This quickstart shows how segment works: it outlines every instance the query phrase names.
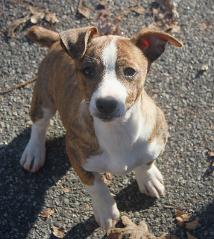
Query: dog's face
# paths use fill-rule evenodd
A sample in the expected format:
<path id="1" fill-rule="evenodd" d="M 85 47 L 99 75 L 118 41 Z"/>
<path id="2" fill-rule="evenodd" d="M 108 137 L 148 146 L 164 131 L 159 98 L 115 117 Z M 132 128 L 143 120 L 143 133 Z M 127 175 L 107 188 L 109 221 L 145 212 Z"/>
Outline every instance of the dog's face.
<path id="1" fill-rule="evenodd" d="M 163 32 L 160 39 L 154 35 L 160 34 L 162 33 L 152 32 L 146 36 L 144 32 L 135 38 L 130 39 L 117 36 L 100 36 L 92 37 L 95 32 L 95 28 L 85 28 L 76 34 L 75 40 L 71 39 L 72 34 L 68 32 L 62 34 L 62 41 L 68 52 L 72 57 L 76 59 L 76 63 L 80 85 L 84 98 L 89 104 L 89 110 L 92 116 L 99 118 L 104 121 L 110 121 L 124 116 L 127 110 L 134 105 L 136 101 L 141 94 L 148 69 L 150 63 L 159 57 L 164 50 L 166 42 L 172 40 L 171 44 L 178 41 Z"/>
<path id="2" fill-rule="evenodd" d="M 147 59 L 143 55 L 141 51 L 128 39 L 116 36 L 103 36 L 94 38 L 89 45 L 87 50 L 83 58 L 79 63 L 80 77 L 85 89 L 85 93 L 86 97 L 89 102 L 89 108 L 91 115 L 106 121 L 112 120 L 116 118 L 124 116 L 127 110 L 134 104 L 141 92 L 147 71 L 148 63 Z"/>

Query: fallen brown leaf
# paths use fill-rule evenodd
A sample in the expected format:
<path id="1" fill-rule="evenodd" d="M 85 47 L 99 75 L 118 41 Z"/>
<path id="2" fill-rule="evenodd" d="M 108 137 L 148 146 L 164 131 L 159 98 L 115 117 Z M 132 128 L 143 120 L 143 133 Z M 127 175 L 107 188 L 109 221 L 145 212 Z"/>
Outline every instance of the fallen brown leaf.
<path id="1" fill-rule="evenodd" d="M 44 20 L 45 14 L 44 10 L 39 9 L 35 7 L 30 6 L 29 9 L 32 15 L 30 19 L 31 23 L 36 24 L 42 20 L 43 18 Z"/>
<path id="2" fill-rule="evenodd" d="M 56 16 L 55 13 L 52 13 L 46 10 L 40 9 L 36 7 L 30 6 L 29 9 L 30 13 L 26 15 L 26 16 L 16 20 L 9 25 L 7 33 L 9 37 L 15 37 L 15 32 L 20 25 L 25 24 L 25 23 L 30 21 L 32 24 L 36 24 L 42 20 L 44 19 L 48 22 L 52 24 L 59 22 L 59 21 Z"/>
<path id="3" fill-rule="evenodd" d="M 119 227 L 113 228 L 108 232 L 107 237 L 109 239 L 121 239 L 125 238 L 134 239 L 174 239 L 179 239 L 177 236 L 168 234 L 164 234 L 159 237 L 154 236 L 148 229 L 148 227 L 144 221 L 141 221 L 138 225 L 134 223 L 126 216 L 122 216 L 121 218 L 121 222 L 123 226 L 124 227 L 117 228 Z"/>
<path id="4" fill-rule="evenodd" d="M 154 27 L 156 27 L 168 32 L 178 32 L 180 31 L 180 27 L 177 24 L 177 19 L 179 16 L 179 15 L 176 8 L 176 4 L 171 0 L 155 0 L 157 1 L 153 1 L 150 6 L 150 13 L 152 16 L 154 20 L 154 21 L 151 25 Z"/>
<path id="5" fill-rule="evenodd" d="M 174 235 L 164 234 L 159 237 L 156 239 L 180 239 L 178 237 Z"/>
<path id="6" fill-rule="evenodd" d="M 175 214 L 176 218 L 176 221 L 177 225 L 181 226 L 185 226 L 184 225 L 187 221 L 188 223 L 191 217 L 191 215 L 182 210 L 178 209 L 176 209 L 176 216 Z"/>
<path id="7" fill-rule="evenodd" d="M 9 37 L 15 37 L 15 32 L 19 26 L 25 23 L 29 20 L 30 16 L 31 15 L 28 15 L 22 18 L 20 18 L 14 21 L 9 25 L 8 29 L 8 33 L 7 33 Z"/>
<path id="8" fill-rule="evenodd" d="M 63 228 L 55 227 L 57 226 L 52 226 L 53 231 L 53 235 L 57 237 L 58 238 L 64 238 L 65 233 Z"/>
<path id="9" fill-rule="evenodd" d="M 205 179 L 205 177 L 209 177 L 214 171 L 214 151 L 208 151 L 207 154 L 207 160 L 209 164 L 209 165 L 205 172 L 203 176 Z M 208 70 L 208 65 L 203 65 L 203 69 L 201 69 L 198 73 L 198 74 L 202 74 L 204 72 Z"/>
<path id="10" fill-rule="evenodd" d="M 78 13 L 85 17 L 85 18 L 89 18 L 91 13 L 91 9 L 87 8 L 89 7 L 84 6 L 83 1 L 84 0 L 79 0 L 78 11 Z"/>
<path id="11" fill-rule="evenodd" d="M 106 4 L 107 4 L 106 0 L 100 0 L 96 7 L 96 10 L 102 10 L 106 8 Z"/>
<path id="12" fill-rule="evenodd" d="M 42 217 L 47 219 L 48 218 L 53 215 L 55 211 L 53 210 L 55 209 L 50 208 L 46 208 L 42 210 L 39 215 Z"/>
<path id="13" fill-rule="evenodd" d="M 140 15 L 143 14 L 144 14 L 145 10 L 143 7 L 132 7 L 131 6 L 130 11 L 132 11 Z"/>
<path id="14" fill-rule="evenodd" d="M 172 24 L 174 23 L 172 23 L 166 30 L 166 31 L 174 33 L 176 32 L 180 32 L 181 29 L 179 25 L 177 25 L 177 23 Z"/>
<path id="15" fill-rule="evenodd" d="M 29 9 L 32 15 L 33 15 L 43 12 L 42 10 L 36 7 L 30 6 L 29 5 Z"/>
<path id="16" fill-rule="evenodd" d="M 191 215 L 184 211 L 179 209 L 176 209 L 176 219 L 178 217 L 182 219 L 184 223 L 185 222 L 188 222 L 190 220 L 191 216 Z"/>
<path id="17" fill-rule="evenodd" d="M 185 223 L 185 228 L 188 230 L 194 230 L 200 225 L 199 220 L 197 217 L 196 219 L 195 219 L 192 221 Z"/>
<path id="18" fill-rule="evenodd" d="M 107 185 L 110 185 L 112 181 L 112 174 L 107 172 L 103 174 L 102 177 L 103 182 Z"/>
<path id="19" fill-rule="evenodd" d="M 47 12 L 45 16 L 45 20 L 50 23 L 53 24 L 57 23 L 58 22 L 59 22 L 58 18 L 57 18 L 55 13 Z"/>
<path id="20" fill-rule="evenodd" d="M 207 155 L 209 156 L 207 157 L 214 157 L 214 151 L 208 151 Z"/>
<path id="21" fill-rule="evenodd" d="M 213 26 L 211 22 L 209 21 L 205 21 L 199 24 L 199 28 L 203 31 L 205 31 L 209 29 L 211 25 L 212 26 Z"/>
<path id="22" fill-rule="evenodd" d="M 65 193 L 71 192 L 70 191 L 70 189 L 66 187 L 62 187 L 62 191 Z"/>
<path id="23" fill-rule="evenodd" d="M 197 238 L 188 232 L 187 233 L 187 239 L 197 239 Z"/>
<path id="24" fill-rule="evenodd" d="M 100 10 L 98 14 L 96 19 L 97 23 L 97 28 L 98 26 L 99 31 L 102 35 L 106 35 L 110 34 L 115 35 L 116 33 L 116 35 L 120 34 L 120 30 L 119 30 L 121 19 L 121 17 L 119 16 L 112 18 L 112 17 L 107 9 L 102 9 L 104 10 Z"/>
<path id="25" fill-rule="evenodd" d="M 56 16 L 56 14 L 48 11 L 47 10 L 39 9 L 35 7 L 30 6 L 29 8 L 32 15 L 30 20 L 31 20 L 32 23 L 35 24 L 44 19 L 48 22 L 52 24 L 54 24 L 60 21 L 58 19 Z"/>

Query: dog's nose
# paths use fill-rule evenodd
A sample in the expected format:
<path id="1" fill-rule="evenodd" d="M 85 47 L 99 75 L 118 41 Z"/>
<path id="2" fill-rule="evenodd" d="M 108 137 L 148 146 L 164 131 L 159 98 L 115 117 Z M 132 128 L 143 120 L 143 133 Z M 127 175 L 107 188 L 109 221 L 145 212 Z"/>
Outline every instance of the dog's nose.
<path id="1" fill-rule="evenodd" d="M 110 114 L 114 112 L 117 106 L 117 101 L 111 97 L 107 97 L 109 98 L 98 98 L 96 101 L 96 106 L 98 111 L 103 114 Z"/>

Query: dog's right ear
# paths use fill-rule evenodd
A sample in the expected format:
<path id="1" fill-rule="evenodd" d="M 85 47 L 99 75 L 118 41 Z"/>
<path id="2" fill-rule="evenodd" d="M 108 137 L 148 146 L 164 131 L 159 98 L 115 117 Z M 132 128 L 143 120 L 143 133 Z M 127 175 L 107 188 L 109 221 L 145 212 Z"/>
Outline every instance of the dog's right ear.
<path id="1" fill-rule="evenodd" d="M 98 31 L 96 27 L 85 27 L 83 28 L 71 29 L 60 33 L 61 44 L 64 49 L 66 50 L 69 55 L 75 59 L 79 59 L 84 56 L 85 53 L 87 48 L 87 45 L 93 36 L 98 33 Z"/>

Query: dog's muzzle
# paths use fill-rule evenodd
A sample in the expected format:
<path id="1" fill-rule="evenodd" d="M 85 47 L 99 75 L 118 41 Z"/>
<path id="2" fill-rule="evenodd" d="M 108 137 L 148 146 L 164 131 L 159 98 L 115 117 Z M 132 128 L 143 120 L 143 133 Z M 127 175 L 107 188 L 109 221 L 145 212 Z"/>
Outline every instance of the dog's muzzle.
<path id="1" fill-rule="evenodd" d="M 97 117 L 105 121 L 110 121 L 121 116 L 120 113 L 119 106 L 119 102 L 115 99 L 112 97 L 106 97 L 104 98 L 100 98 L 96 99 L 96 117 Z"/>

